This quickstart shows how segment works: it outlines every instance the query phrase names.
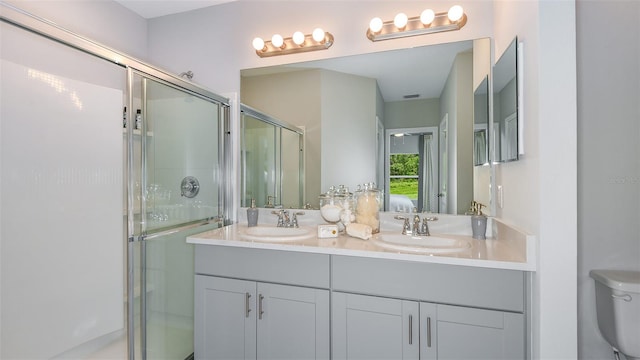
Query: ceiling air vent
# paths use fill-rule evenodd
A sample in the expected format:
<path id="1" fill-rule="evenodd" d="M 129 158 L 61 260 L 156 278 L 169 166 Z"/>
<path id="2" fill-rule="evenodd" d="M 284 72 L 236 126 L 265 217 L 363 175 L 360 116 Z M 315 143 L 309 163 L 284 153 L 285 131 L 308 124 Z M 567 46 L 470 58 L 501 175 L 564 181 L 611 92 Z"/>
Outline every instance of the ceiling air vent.
<path id="1" fill-rule="evenodd" d="M 406 99 L 411 99 L 418 98 L 421 96 L 418 94 L 411 94 L 407 95 L 404 95 L 403 98 Z"/>

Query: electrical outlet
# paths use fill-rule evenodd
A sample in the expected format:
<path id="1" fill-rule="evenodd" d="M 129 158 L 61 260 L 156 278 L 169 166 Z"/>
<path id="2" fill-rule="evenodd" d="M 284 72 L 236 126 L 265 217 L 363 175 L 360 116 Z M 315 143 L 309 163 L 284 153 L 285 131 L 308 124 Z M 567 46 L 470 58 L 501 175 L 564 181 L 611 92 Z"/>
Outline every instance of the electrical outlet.
<path id="1" fill-rule="evenodd" d="M 504 205 L 504 200 L 503 189 L 502 185 L 497 185 L 497 196 L 496 194 L 497 200 L 497 204 L 500 209 L 502 209 Z"/>

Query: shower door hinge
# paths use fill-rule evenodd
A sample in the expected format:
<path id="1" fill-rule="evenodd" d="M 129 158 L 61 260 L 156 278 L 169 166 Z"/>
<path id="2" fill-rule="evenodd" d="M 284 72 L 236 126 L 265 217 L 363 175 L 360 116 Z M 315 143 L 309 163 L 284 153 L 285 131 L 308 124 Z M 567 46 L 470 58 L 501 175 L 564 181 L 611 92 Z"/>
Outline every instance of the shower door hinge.
<path id="1" fill-rule="evenodd" d="M 146 234 L 142 234 L 140 235 L 133 235 L 128 237 L 128 242 L 132 242 L 130 243 L 136 242 L 140 242 L 145 240 L 146 236 Z"/>

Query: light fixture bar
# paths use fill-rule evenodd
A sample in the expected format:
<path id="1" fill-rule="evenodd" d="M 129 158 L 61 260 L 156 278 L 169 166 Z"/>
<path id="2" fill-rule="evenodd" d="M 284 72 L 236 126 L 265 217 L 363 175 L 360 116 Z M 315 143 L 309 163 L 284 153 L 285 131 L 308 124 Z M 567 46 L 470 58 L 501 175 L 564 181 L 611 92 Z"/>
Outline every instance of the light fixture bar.
<path id="1" fill-rule="evenodd" d="M 455 21 L 449 20 L 447 12 L 436 13 L 433 20 L 430 24 L 426 25 L 421 22 L 420 16 L 413 17 L 409 18 L 405 27 L 401 29 L 397 28 L 393 20 L 384 22 L 380 31 L 374 32 L 370 29 L 367 30 L 367 37 L 372 41 L 379 41 L 404 37 L 414 36 L 447 31 L 459 30 L 466 24 L 467 20 L 466 14 L 463 14 L 459 20 Z"/>
<path id="2" fill-rule="evenodd" d="M 264 41 L 264 46 L 261 50 L 256 50 L 256 54 L 261 57 L 268 57 L 280 55 L 285 55 L 289 54 L 319 50 L 325 50 L 332 46 L 334 39 L 333 35 L 328 32 L 324 32 L 324 37 L 321 41 L 317 41 L 313 38 L 313 34 L 304 35 L 304 41 L 299 45 L 295 43 L 293 37 L 284 38 L 282 46 L 277 47 L 270 41 Z"/>

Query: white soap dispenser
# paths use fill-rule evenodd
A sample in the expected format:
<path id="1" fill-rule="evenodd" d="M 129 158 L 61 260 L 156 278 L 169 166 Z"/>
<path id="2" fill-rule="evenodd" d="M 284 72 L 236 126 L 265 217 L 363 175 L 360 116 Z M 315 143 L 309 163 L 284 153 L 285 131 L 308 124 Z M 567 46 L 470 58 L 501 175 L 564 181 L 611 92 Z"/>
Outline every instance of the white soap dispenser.
<path id="1" fill-rule="evenodd" d="M 471 206 L 471 210 L 474 210 L 471 216 L 472 234 L 472 238 L 480 240 L 485 240 L 486 238 L 487 216 L 483 214 L 481 210 L 485 205 L 472 200 Z"/>

